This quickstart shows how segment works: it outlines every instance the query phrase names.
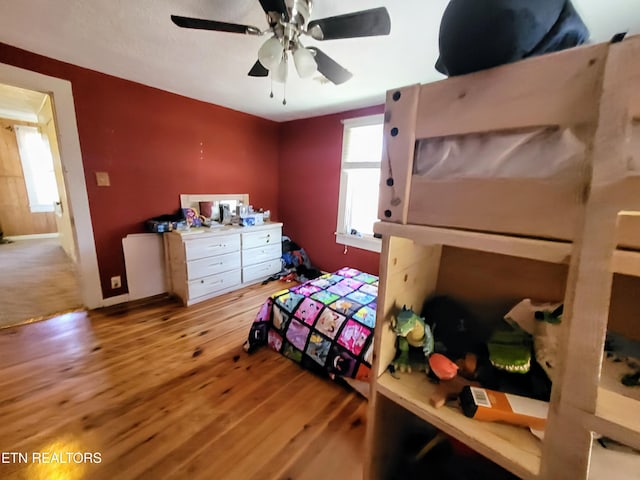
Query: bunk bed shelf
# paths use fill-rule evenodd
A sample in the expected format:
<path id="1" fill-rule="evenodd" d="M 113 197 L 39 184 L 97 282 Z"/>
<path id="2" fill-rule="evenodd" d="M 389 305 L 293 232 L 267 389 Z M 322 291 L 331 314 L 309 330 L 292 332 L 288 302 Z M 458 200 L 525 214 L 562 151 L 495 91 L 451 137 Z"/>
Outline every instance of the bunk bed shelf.
<path id="1" fill-rule="evenodd" d="M 634 399 L 603 388 L 599 388 L 595 416 L 589 415 L 585 415 L 584 421 L 588 423 L 591 430 L 600 434 L 607 436 L 633 448 L 640 450 L 640 417 L 638 414 L 638 401 Z"/>
<path id="2" fill-rule="evenodd" d="M 377 379 L 378 393 L 388 398 L 457 440 L 522 478 L 529 479 L 536 478 L 540 469 L 541 442 L 526 429 L 499 423 L 483 422 L 465 417 L 461 410 L 446 405 L 440 408 L 434 408 L 428 401 L 436 387 L 421 373 L 404 374 L 398 373 L 399 379 L 394 378 L 386 372 Z"/>
<path id="3" fill-rule="evenodd" d="M 375 233 L 384 236 L 393 236 L 406 238 L 420 244 L 436 244 L 481 251 L 559 264 L 569 264 L 572 247 L 572 242 L 511 236 L 491 233 L 417 225 L 403 225 L 386 222 L 377 222 L 374 227 Z M 640 251 L 616 249 L 613 254 L 611 272 L 637 277 L 640 276 Z"/>
<path id="4" fill-rule="evenodd" d="M 501 235 L 490 233 L 417 225 L 403 225 L 387 222 L 379 222 L 374 225 L 374 232 L 384 236 L 393 236 L 406 238 L 420 244 L 436 244 L 482 251 L 560 264 L 565 264 L 569 262 L 572 246 L 570 242 Z"/>
<path id="5" fill-rule="evenodd" d="M 632 276 L 640 277 L 640 251 L 624 250 L 619 249 L 614 252 L 612 264 L 612 272 Z"/>

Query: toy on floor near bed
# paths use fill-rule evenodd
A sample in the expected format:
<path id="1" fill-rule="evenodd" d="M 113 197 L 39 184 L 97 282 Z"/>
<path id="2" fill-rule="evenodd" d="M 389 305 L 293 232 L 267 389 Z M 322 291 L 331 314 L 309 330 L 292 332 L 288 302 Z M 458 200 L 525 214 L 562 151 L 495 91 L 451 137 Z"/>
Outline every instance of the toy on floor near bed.
<path id="1" fill-rule="evenodd" d="M 265 301 L 251 327 L 248 339 L 244 347 L 249 353 L 265 344 L 300 364 L 305 368 L 332 378 L 340 377 L 367 380 L 371 366 L 378 286 L 378 277 L 352 268 L 345 267 L 333 273 L 325 275 L 292 288 L 275 293 Z"/>

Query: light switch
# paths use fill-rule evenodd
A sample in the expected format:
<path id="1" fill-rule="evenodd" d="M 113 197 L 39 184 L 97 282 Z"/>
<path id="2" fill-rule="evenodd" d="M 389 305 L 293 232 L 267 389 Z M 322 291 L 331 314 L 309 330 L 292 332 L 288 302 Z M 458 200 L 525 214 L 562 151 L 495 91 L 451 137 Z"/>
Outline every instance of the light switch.
<path id="1" fill-rule="evenodd" d="M 110 186 L 110 182 L 109 175 L 107 172 L 95 172 L 97 184 L 97 186 L 102 186 L 106 187 Z"/>

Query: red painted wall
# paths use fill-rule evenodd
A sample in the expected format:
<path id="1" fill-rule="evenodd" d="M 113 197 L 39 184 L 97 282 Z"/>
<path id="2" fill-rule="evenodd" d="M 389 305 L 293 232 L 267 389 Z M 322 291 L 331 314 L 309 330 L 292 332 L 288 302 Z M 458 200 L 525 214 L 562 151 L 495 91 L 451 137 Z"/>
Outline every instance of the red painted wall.
<path id="1" fill-rule="evenodd" d="M 0 62 L 68 80 L 72 83 L 83 160 L 103 293 L 107 297 L 126 293 L 126 280 L 122 289 L 111 290 L 110 277 L 116 275 L 126 276 L 121 239 L 128 234 L 142 232 L 145 219 L 167 213 L 174 213 L 179 207 L 179 193 L 248 193 L 253 206 L 272 210 L 273 218 L 278 219 L 278 140 L 279 124 L 243 113 L 191 99 L 31 53 L 0 43 Z M 104 171 L 110 174 L 111 187 L 96 187 L 95 171 Z"/>
<path id="2" fill-rule="evenodd" d="M 379 274 L 379 254 L 349 246 L 345 255 L 343 245 L 336 243 L 334 234 L 336 230 L 339 193 L 343 127 L 341 120 L 384 112 L 384 105 L 373 107 L 336 114 L 289 122 L 281 124 L 280 135 L 280 176 L 279 207 L 280 217 L 284 224 L 284 233 L 304 248 L 315 267 L 328 271 L 333 271 L 347 265 L 374 274 Z"/>

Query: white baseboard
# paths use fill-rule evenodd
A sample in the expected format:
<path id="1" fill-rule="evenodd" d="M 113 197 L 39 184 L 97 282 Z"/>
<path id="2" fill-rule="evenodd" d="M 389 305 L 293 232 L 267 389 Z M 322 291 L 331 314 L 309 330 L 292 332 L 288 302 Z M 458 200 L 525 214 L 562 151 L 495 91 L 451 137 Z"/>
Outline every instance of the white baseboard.
<path id="1" fill-rule="evenodd" d="M 102 307 L 107 307 L 124 303 L 127 303 L 129 300 L 129 294 L 124 294 L 112 297 L 104 298 L 102 302 Z"/>
<path id="2" fill-rule="evenodd" d="M 39 239 L 50 238 L 57 238 L 60 236 L 58 232 L 53 233 L 34 234 L 28 235 L 23 235 L 5 236 L 6 239 L 14 241 L 21 240 Z"/>

